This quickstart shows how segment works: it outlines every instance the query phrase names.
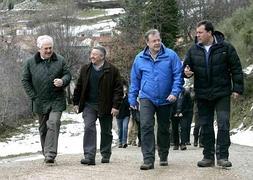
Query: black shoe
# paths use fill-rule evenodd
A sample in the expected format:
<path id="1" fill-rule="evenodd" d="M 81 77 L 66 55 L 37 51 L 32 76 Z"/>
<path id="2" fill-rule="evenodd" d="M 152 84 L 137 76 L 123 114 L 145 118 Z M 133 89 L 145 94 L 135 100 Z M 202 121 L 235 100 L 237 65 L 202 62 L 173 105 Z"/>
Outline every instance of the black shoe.
<path id="1" fill-rule="evenodd" d="M 187 148 L 185 144 L 181 144 L 180 147 L 181 150 L 186 150 Z"/>
<path id="2" fill-rule="evenodd" d="M 218 166 L 227 167 L 231 167 L 232 165 L 232 163 L 226 159 L 219 159 L 221 160 L 217 160 L 217 164 Z"/>
<path id="3" fill-rule="evenodd" d="M 198 137 L 195 137 L 194 135 L 194 144 L 193 142 L 194 147 L 197 147 L 198 145 Z"/>
<path id="4" fill-rule="evenodd" d="M 103 157 L 101 160 L 101 163 L 109 163 L 110 161 L 110 159 L 108 158 Z"/>
<path id="5" fill-rule="evenodd" d="M 202 148 L 205 146 L 201 143 L 199 143 L 199 147 Z"/>
<path id="6" fill-rule="evenodd" d="M 210 159 L 206 159 L 204 158 L 200 161 L 198 161 L 197 166 L 200 167 L 213 167 L 214 165 L 214 160 Z"/>
<path id="7" fill-rule="evenodd" d="M 86 165 L 95 165 L 95 160 L 88 159 L 84 158 L 86 159 L 81 159 L 80 163 Z"/>
<path id="8" fill-rule="evenodd" d="M 121 147 L 125 148 L 129 145 L 125 144 Z"/>
<path id="9" fill-rule="evenodd" d="M 191 143 L 190 142 L 186 142 L 186 145 L 191 145 Z"/>
<path id="10" fill-rule="evenodd" d="M 140 167 L 140 170 L 147 170 L 154 169 L 154 164 L 152 163 L 144 164 L 146 163 L 142 164 Z"/>
<path id="11" fill-rule="evenodd" d="M 122 148 L 123 147 L 121 143 L 120 145 L 119 143 L 118 148 Z"/>
<path id="12" fill-rule="evenodd" d="M 198 146 L 198 139 L 196 138 L 194 138 L 193 146 L 196 147 Z"/>
<path id="13" fill-rule="evenodd" d="M 177 146 L 176 144 L 173 148 L 173 150 L 178 150 L 179 148 L 178 144 Z"/>
<path id="14" fill-rule="evenodd" d="M 160 166 L 168 166 L 168 161 L 160 161 Z"/>
<path id="15" fill-rule="evenodd" d="M 46 157 L 44 161 L 46 164 L 54 164 L 55 162 L 56 161 L 52 158 L 48 157 Z"/>

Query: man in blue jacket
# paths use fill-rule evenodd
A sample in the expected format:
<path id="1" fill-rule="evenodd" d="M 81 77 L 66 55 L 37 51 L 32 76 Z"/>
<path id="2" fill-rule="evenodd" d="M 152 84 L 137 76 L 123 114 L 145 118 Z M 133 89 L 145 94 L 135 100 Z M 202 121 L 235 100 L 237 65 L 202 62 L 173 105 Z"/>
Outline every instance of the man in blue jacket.
<path id="1" fill-rule="evenodd" d="M 170 143 L 169 140 L 169 125 L 170 120 L 171 104 L 176 101 L 177 97 L 181 91 L 183 82 L 181 74 L 182 69 L 182 65 L 178 56 L 174 51 L 166 47 L 162 44 L 159 31 L 155 29 L 152 29 L 146 32 L 145 37 L 147 47 L 137 55 L 132 66 L 131 75 L 131 82 L 129 92 L 129 103 L 132 108 L 137 109 L 138 105 L 137 101 L 137 97 L 139 97 L 140 103 L 140 113 L 141 135 L 141 146 L 144 162 L 139 169 L 144 170 L 154 169 L 155 153 L 154 116 L 156 113 L 158 127 L 157 136 L 158 153 L 160 158 L 160 166 L 168 166 L 167 156 L 168 157 Z"/>

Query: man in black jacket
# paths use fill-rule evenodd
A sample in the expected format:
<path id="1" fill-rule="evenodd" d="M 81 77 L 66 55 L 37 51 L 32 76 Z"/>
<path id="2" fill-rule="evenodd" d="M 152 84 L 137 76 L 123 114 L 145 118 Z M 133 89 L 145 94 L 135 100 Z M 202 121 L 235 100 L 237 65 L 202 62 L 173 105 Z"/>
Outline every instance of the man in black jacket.
<path id="1" fill-rule="evenodd" d="M 101 129 L 101 135 L 100 152 L 102 156 L 101 163 L 109 163 L 111 154 L 112 137 L 112 118 L 118 114 L 120 105 L 122 101 L 123 97 L 123 89 L 122 82 L 119 70 L 112 64 L 105 60 L 106 55 L 106 51 L 104 47 L 100 46 L 95 46 L 92 50 L 90 54 L 90 63 L 83 66 L 80 73 L 74 92 L 73 103 L 74 101 L 74 109 L 76 112 L 83 113 L 84 124 L 85 124 L 83 141 L 84 159 L 81 160 L 81 164 L 90 165 L 95 165 L 95 159 L 97 146 L 96 129 L 96 121 L 98 117 Z"/>
<path id="2" fill-rule="evenodd" d="M 214 166 L 214 157 L 216 153 L 217 165 L 225 167 L 231 167 L 232 163 L 228 160 L 229 154 L 228 150 L 231 143 L 229 134 L 230 122 L 229 124 L 230 114 L 230 95 L 236 99 L 243 93 L 244 86 L 243 85 L 243 75 L 240 60 L 234 47 L 229 43 L 224 40 L 224 36 L 221 32 L 215 31 L 211 22 L 207 21 L 202 21 L 197 24 L 196 33 L 196 42 L 188 51 L 184 63 L 184 75 L 189 78 L 194 75 L 194 86 L 200 122 L 203 132 L 203 140 L 204 148 L 203 152 L 204 158 L 196 164 L 200 167 L 207 167 Z M 216 149 L 215 146 L 215 136 L 213 124 L 214 120 L 214 112 L 216 112 L 217 116 L 218 133 L 217 134 Z"/>

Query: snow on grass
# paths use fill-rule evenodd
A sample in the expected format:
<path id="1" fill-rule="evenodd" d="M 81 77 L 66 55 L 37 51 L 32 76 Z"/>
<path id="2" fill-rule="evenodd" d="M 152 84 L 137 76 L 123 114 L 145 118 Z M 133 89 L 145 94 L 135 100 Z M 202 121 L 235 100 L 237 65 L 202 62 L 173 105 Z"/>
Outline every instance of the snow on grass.
<path id="1" fill-rule="evenodd" d="M 83 154 L 83 136 L 84 128 L 83 119 L 81 114 L 71 114 L 64 112 L 61 119 L 62 124 L 61 126 L 58 144 L 58 154 Z M 41 147 L 39 134 L 38 129 L 38 122 L 35 127 L 31 127 L 27 134 L 20 134 L 11 138 L 6 142 L 0 142 L 0 157 L 3 157 L 13 155 L 32 153 L 31 154 L 41 151 Z M 101 147 L 100 146 L 100 127 L 98 120 L 96 124 L 97 130 L 97 148 Z M 116 142 L 118 137 L 116 132 L 113 130 L 113 145 L 114 147 Z M 34 159 L 38 158 L 38 155 L 34 157 L 28 157 L 28 159 Z M 44 156 L 40 156 L 40 158 L 42 157 Z"/>

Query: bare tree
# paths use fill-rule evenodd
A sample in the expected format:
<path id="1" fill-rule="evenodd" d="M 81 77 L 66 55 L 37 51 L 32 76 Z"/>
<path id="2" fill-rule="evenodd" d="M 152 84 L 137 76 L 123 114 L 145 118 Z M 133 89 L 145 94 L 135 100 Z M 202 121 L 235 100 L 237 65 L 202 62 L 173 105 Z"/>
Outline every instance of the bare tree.
<path id="1" fill-rule="evenodd" d="M 31 113 L 29 110 L 29 103 L 28 99 L 25 95 L 25 93 L 21 84 L 21 64 L 17 61 L 19 54 L 20 49 L 16 45 L 15 47 L 16 41 L 15 36 L 7 36 L 8 38 L 6 41 L 5 37 L 1 43 L 1 47 L 0 51 L 1 55 L 0 60 L 0 87 L 1 85 L 0 94 L 0 127 L 3 126 L 15 127 L 19 123 L 19 119 L 26 116 Z"/>
<path id="2" fill-rule="evenodd" d="M 222 20 L 227 17 L 230 17 L 233 12 L 237 9 L 241 7 L 246 7 L 250 4 L 250 0 L 177 0 L 179 7 L 181 11 L 181 21 L 180 25 L 182 29 L 182 33 L 185 40 L 188 42 L 193 40 L 191 33 L 195 26 L 198 21 L 205 19 L 209 20 L 216 24 Z"/>
<path id="3" fill-rule="evenodd" d="M 71 30 L 71 26 L 75 18 L 75 12 L 78 10 L 74 3 L 70 0 L 65 0 L 60 2 L 56 9 L 54 13 L 50 12 L 51 15 L 52 16 L 47 16 L 48 12 L 44 11 L 38 16 L 36 21 L 41 25 L 39 29 L 38 35 L 45 34 L 51 35 L 54 39 L 54 47 L 55 51 L 62 55 L 65 59 L 69 66 L 74 80 L 77 76 L 78 70 L 83 63 L 87 63 L 88 59 L 88 53 L 89 49 L 86 47 L 80 45 L 81 39 L 74 34 Z M 68 86 L 67 89 L 68 98 L 67 96 L 68 103 L 71 103 L 71 95 L 70 86 Z"/>

